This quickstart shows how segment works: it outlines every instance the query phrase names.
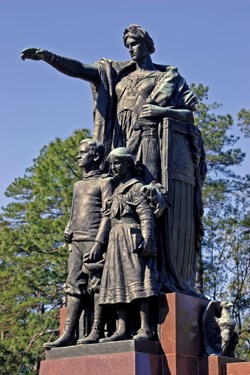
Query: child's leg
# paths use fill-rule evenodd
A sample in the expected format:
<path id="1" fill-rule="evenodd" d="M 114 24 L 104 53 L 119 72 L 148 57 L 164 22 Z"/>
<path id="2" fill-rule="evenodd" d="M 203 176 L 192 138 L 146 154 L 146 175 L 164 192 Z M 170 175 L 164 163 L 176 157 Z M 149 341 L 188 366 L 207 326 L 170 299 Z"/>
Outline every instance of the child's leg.
<path id="1" fill-rule="evenodd" d="M 148 331 L 150 330 L 149 319 L 149 304 L 147 299 L 142 299 L 139 303 L 139 307 L 141 323 L 141 329 Z"/>
<path id="2" fill-rule="evenodd" d="M 127 334 L 126 317 L 127 319 L 127 308 L 125 304 L 121 304 L 119 305 L 118 306 L 118 327 L 117 329 L 112 336 L 99 340 L 99 342 L 105 342 L 118 341 L 125 340 L 129 339 L 129 336 Z"/>
<path id="3" fill-rule="evenodd" d="M 126 326 L 127 310 L 125 305 L 119 305 L 118 310 L 118 327 L 116 332 L 123 335 L 124 334 L 126 334 Z"/>
<path id="4" fill-rule="evenodd" d="M 134 340 L 150 340 L 152 337 L 152 333 L 150 328 L 149 317 L 149 300 L 147 299 L 143 299 L 139 300 L 139 308 L 140 314 L 141 326 L 136 335 L 134 336 L 133 337 Z"/>

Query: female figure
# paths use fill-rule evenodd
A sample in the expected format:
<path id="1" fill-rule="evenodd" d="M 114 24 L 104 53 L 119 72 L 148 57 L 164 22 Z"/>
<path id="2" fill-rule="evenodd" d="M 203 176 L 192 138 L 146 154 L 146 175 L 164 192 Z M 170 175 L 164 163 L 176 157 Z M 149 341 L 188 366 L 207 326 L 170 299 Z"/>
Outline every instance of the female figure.
<path id="1" fill-rule="evenodd" d="M 202 230 L 201 219 L 202 211 L 200 187 L 204 179 L 205 173 L 204 153 L 200 134 L 196 127 L 192 125 L 196 99 L 183 77 L 178 72 L 177 68 L 169 65 L 159 65 L 152 62 L 151 55 L 155 51 L 153 41 L 147 32 L 137 25 L 132 25 L 124 30 L 123 40 L 130 53 L 131 61 L 125 62 L 119 62 L 103 59 L 92 65 L 85 64 L 78 61 L 56 55 L 45 50 L 35 48 L 27 49 L 22 52 L 22 59 L 43 60 L 61 72 L 70 76 L 82 79 L 91 83 L 94 100 L 94 130 L 93 137 L 105 145 L 105 156 L 115 147 L 127 147 L 136 159 L 142 166 L 143 178 L 146 184 L 157 181 L 169 192 L 169 185 L 173 186 L 171 194 L 172 205 L 170 213 L 171 217 L 167 217 L 166 209 L 159 225 L 159 248 L 161 255 L 160 263 L 162 267 L 161 271 L 164 290 L 189 292 L 194 286 L 195 264 L 196 253 L 199 249 Z M 195 172 L 188 180 L 184 173 L 174 173 L 168 169 L 168 123 L 163 123 L 166 116 L 186 124 L 181 125 L 187 135 L 185 141 L 179 147 L 176 153 L 181 155 L 183 146 L 188 145 L 188 151 L 195 166 Z M 185 168 L 186 164 L 185 156 L 181 163 Z M 168 184 L 170 178 L 174 179 L 174 183 Z M 187 234 L 185 239 L 183 233 Z"/>
<path id="2" fill-rule="evenodd" d="M 152 139 L 157 131 L 157 124 L 165 117 L 171 117 L 180 121 L 193 122 L 193 112 L 195 108 L 196 98 L 178 72 L 177 68 L 172 66 L 152 64 L 151 55 L 155 50 L 153 41 L 147 32 L 137 25 L 132 25 L 124 30 L 123 40 L 131 56 L 131 62 L 119 62 L 103 59 L 92 65 L 87 64 L 64 57 L 59 56 L 46 50 L 35 48 L 29 48 L 22 51 L 22 59 L 43 60 L 64 74 L 91 82 L 94 96 L 94 137 L 105 145 L 107 155 L 113 147 L 128 147 L 133 154 L 137 156 L 142 136 L 141 125 L 143 121 L 135 124 L 136 120 L 147 120 L 146 128 L 152 131 Z"/>
<path id="3" fill-rule="evenodd" d="M 111 223 L 111 228 L 108 247 L 106 257 L 101 284 L 99 301 L 100 305 L 116 305 L 118 312 L 118 327 L 116 332 L 110 337 L 99 340 L 102 342 L 123 340 L 129 338 L 126 321 L 128 305 L 133 302 L 137 302 L 140 313 L 140 328 L 137 334 L 133 338 L 136 340 L 149 340 L 152 336 L 149 320 L 149 297 L 158 295 L 159 291 L 158 275 L 156 267 L 156 251 L 153 239 L 153 217 L 151 209 L 146 200 L 141 194 L 141 190 L 143 183 L 133 175 L 133 161 L 132 157 L 125 148 L 117 148 L 110 153 L 108 159 L 112 171 L 114 176 L 114 182 L 116 187 L 111 198 L 107 203 L 107 208 L 105 215 L 109 216 Z"/>

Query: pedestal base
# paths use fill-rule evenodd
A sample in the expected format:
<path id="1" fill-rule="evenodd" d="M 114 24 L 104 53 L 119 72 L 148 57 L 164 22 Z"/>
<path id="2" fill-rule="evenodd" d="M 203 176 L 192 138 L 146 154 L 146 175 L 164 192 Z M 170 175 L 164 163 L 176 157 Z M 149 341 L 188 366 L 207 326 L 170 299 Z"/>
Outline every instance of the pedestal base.
<path id="1" fill-rule="evenodd" d="M 163 375 L 162 367 L 163 367 L 162 361 L 161 348 L 158 342 L 136 342 L 132 340 L 118 342 L 76 346 L 61 348 L 54 348 L 47 352 L 46 356 L 46 360 L 41 362 L 40 375 L 81 375 L 85 374 L 92 375 L 133 375 L 137 374 L 150 375 Z"/>
<path id="2" fill-rule="evenodd" d="M 239 360 L 239 359 L 227 357 L 217 356 L 208 356 L 210 357 L 205 357 L 199 358 L 198 362 L 199 366 L 199 375 L 228 375 L 226 368 L 227 364 L 233 364 L 237 363 L 239 365 L 245 362 Z M 234 373 L 230 374 L 234 375 Z M 244 374 L 239 374 L 242 375 Z"/>
<path id="3" fill-rule="evenodd" d="M 238 363 L 230 363 L 226 364 L 226 375 L 250 375 L 250 362 L 242 362 Z"/>
<path id="4" fill-rule="evenodd" d="M 212 356 L 206 357 L 204 348 L 201 325 L 202 316 L 207 304 L 208 300 L 175 293 L 171 293 L 160 297 L 160 312 L 159 317 L 160 323 L 159 334 L 160 342 L 135 342 L 134 340 L 67 347 L 50 349 L 46 353 L 46 360 L 41 362 L 40 375 L 132 375 L 250 375 L 250 363 L 245 362 L 232 358 Z M 65 318 L 65 309 L 61 315 L 63 321 Z"/>

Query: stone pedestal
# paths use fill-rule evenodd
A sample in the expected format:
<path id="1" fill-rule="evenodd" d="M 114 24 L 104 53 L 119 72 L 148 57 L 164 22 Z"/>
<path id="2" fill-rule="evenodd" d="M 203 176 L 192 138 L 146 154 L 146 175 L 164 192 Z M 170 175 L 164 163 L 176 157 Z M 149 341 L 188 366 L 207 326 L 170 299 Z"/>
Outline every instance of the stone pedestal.
<path id="1" fill-rule="evenodd" d="M 204 348 L 201 327 L 201 321 L 203 313 L 208 303 L 208 300 L 175 293 L 171 293 L 160 298 L 160 323 L 159 336 L 162 348 L 163 351 L 166 357 L 166 366 L 171 375 L 194 375 L 199 373 L 199 359 L 204 353 Z"/>
<path id="2" fill-rule="evenodd" d="M 239 362 L 239 359 L 231 358 L 227 357 L 209 356 L 206 360 L 207 363 L 205 367 L 203 368 L 206 369 L 207 367 L 207 374 L 210 375 L 228 375 L 228 373 L 226 367 L 228 364 L 237 363 L 237 365 L 241 364 L 244 362 Z M 237 372 L 236 374 L 232 373 L 231 375 L 237 375 Z M 199 374 L 202 375 L 202 374 L 203 373 Z M 239 374 L 242 375 L 244 374 Z"/>
<path id="3" fill-rule="evenodd" d="M 250 362 L 242 362 L 238 363 L 227 363 L 226 366 L 226 375 L 250 375 Z"/>
<path id="4" fill-rule="evenodd" d="M 136 342 L 132 340 L 109 343 L 76 346 L 52 349 L 46 352 L 46 360 L 41 362 L 40 375 L 117 375 L 215 375 L 250 375 L 249 364 L 232 358 L 212 356 L 208 357 L 205 354 L 201 326 L 202 315 L 209 301 L 208 300 L 175 293 L 160 296 L 159 321 L 159 336 L 160 342 Z M 64 324 L 65 309 L 61 313 L 61 330 Z"/>
<path id="5" fill-rule="evenodd" d="M 118 342 L 76 346 L 52 349 L 46 353 L 46 360 L 41 362 L 40 375 L 82 375 L 86 374 L 91 375 L 133 375 L 137 374 L 150 375 L 162 375 L 162 363 L 161 348 L 159 342 L 136 342 L 132 340 Z"/>
<path id="6" fill-rule="evenodd" d="M 63 334 L 65 321 L 66 319 L 67 309 L 66 307 L 62 307 L 60 310 L 60 337 Z"/>

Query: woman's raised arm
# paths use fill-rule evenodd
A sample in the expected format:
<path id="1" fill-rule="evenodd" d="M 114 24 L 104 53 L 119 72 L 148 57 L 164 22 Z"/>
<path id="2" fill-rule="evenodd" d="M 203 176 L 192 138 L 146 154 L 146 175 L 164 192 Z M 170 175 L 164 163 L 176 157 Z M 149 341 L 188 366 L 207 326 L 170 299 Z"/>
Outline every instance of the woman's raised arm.
<path id="1" fill-rule="evenodd" d="M 44 61 L 62 73 L 75 78 L 79 78 L 94 84 L 98 84 L 100 79 L 98 69 L 93 65 L 89 64 L 85 64 L 79 61 L 65 57 L 59 56 L 49 51 L 37 48 L 28 48 L 21 51 L 21 56 L 22 60 L 28 59 L 35 60 L 40 60 Z"/>

